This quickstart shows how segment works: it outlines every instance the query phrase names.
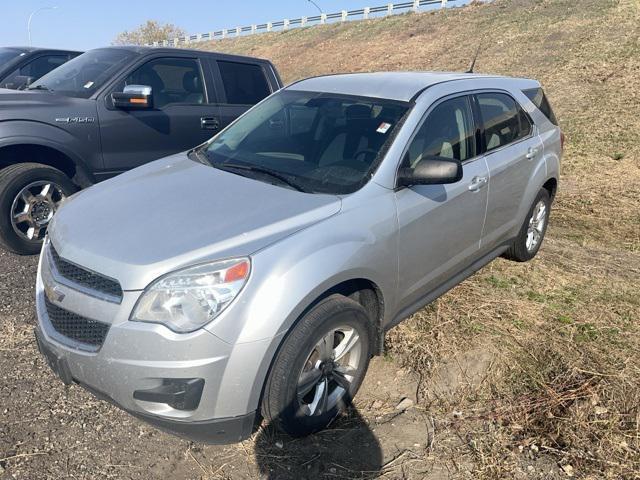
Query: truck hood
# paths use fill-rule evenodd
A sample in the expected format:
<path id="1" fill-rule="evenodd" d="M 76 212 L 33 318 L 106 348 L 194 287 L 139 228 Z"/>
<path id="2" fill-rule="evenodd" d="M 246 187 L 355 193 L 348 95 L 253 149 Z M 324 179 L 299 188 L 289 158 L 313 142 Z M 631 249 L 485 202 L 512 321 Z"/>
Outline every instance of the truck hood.
<path id="1" fill-rule="evenodd" d="M 67 122 L 60 121 L 70 117 L 83 118 L 90 117 L 95 122 L 96 111 L 95 106 L 95 101 L 86 99 L 70 97 L 52 92 L 37 90 L 20 90 L 0 89 L 0 121 L 9 120 L 31 120 L 62 125 Z"/>
<path id="2" fill-rule="evenodd" d="M 49 237 L 59 255 L 70 262 L 119 280 L 124 290 L 140 290 L 160 276 L 187 265 L 238 256 L 247 256 L 293 233 L 338 213 L 342 203 L 338 196 L 303 193 L 226 172 L 191 160 L 184 154 L 178 154 L 146 165 L 85 190 L 68 199 L 56 214 L 49 228 Z"/>

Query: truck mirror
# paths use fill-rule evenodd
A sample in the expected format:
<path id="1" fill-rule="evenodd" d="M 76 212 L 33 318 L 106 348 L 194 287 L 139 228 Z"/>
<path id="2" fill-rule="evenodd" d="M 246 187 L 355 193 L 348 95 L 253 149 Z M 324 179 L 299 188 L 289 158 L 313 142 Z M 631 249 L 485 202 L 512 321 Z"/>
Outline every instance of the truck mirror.
<path id="1" fill-rule="evenodd" d="M 128 85 L 124 87 L 123 92 L 113 92 L 111 96 L 114 108 L 127 109 L 149 109 L 153 108 L 153 104 L 152 87 L 144 85 Z"/>

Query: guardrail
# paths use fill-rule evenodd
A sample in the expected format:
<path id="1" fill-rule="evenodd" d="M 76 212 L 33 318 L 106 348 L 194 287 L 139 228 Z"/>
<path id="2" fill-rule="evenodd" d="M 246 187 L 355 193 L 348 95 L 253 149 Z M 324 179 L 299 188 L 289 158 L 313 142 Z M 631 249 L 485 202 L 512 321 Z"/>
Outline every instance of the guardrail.
<path id="1" fill-rule="evenodd" d="M 418 12 L 420 7 L 429 6 L 445 8 L 461 0 L 413 0 L 397 3 L 389 3 L 385 5 L 373 7 L 366 7 L 354 10 L 344 10 L 333 13 L 323 13 L 318 15 L 277 21 L 238 27 L 184 36 L 153 43 L 147 45 L 160 46 L 171 46 L 186 45 L 197 42 L 237 37 L 244 35 L 286 30 L 291 28 L 312 26 L 335 22 L 345 22 L 354 16 L 363 19 L 367 19 L 376 14 L 391 15 L 411 11 Z"/>

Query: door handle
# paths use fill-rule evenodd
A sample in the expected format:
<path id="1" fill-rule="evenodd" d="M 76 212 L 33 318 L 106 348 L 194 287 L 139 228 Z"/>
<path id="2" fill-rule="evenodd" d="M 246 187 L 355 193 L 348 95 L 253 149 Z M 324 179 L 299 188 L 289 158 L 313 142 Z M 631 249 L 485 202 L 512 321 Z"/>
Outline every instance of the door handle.
<path id="1" fill-rule="evenodd" d="M 531 160 L 531 159 L 535 158 L 538 152 L 538 148 L 530 147 L 528 150 L 527 154 L 525 155 L 527 159 Z"/>
<path id="2" fill-rule="evenodd" d="M 478 191 L 486 185 L 488 181 L 488 177 L 483 177 L 475 176 L 471 181 L 468 187 L 469 190 L 473 192 L 477 192 Z"/>
<path id="3" fill-rule="evenodd" d="M 220 125 L 219 121 L 217 118 L 213 117 L 201 117 L 200 121 L 202 130 L 203 129 L 211 130 L 215 130 L 219 129 Z"/>

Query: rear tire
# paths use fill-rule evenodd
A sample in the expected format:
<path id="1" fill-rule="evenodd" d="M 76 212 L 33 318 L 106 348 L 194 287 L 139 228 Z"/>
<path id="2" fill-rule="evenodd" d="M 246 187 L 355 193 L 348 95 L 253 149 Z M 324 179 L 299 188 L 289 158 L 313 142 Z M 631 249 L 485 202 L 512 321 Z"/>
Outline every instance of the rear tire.
<path id="1" fill-rule="evenodd" d="M 304 315 L 288 334 L 276 357 L 266 384 L 262 404 L 262 413 L 265 419 L 292 436 L 304 436 L 318 431 L 328 426 L 338 414 L 345 410 L 358 390 L 368 367 L 371 350 L 371 323 L 364 308 L 358 303 L 341 295 L 333 295 L 320 302 Z"/>
<path id="2" fill-rule="evenodd" d="M 545 235 L 548 224 L 551 203 L 551 199 L 548 191 L 543 188 L 537 195 L 517 236 L 508 250 L 503 256 L 508 259 L 519 262 L 523 262 L 531 260 L 536 255 L 540 248 Z"/>
<path id="3" fill-rule="evenodd" d="M 0 245 L 12 252 L 23 255 L 37 254 L 40 250 L 49 221 L 62 201 L 77 190 L 75 186 L 65 174 L 54 168 L 42 164 L 32 163 L 22 163 L 8 166 L 0 171 Z"/>

